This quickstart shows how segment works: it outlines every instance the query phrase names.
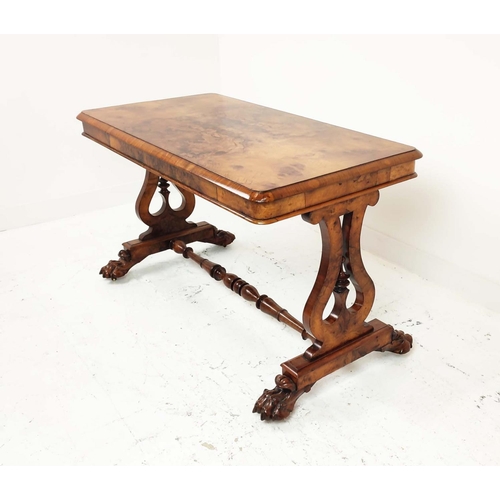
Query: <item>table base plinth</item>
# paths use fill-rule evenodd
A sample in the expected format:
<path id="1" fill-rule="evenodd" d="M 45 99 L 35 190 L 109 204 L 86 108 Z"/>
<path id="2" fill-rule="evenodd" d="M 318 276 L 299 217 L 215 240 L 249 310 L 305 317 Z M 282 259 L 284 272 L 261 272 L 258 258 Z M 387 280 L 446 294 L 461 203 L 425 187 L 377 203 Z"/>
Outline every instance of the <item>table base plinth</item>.
<path id="1" fill-rule="evenodd" d="M 367 328 L 371 331 L 319 357 L 312 360 L 307 359 L 303 354 L 281 364 L 283 373 L 275 378 L 276 387 L 271 390 L 265 389 L 262 395 L 255 404 L 253 412 L 260 414 L 261 420 L 281 420 L 285 418 L 293 411 L 296 401 L 301 395 L 310 391 L 312 387 L 318 380 L 374 351 L 390 351 L 402 354 L 408 352 L 412 343 L 412 337 L 396 330 L 392 327 L 376 319 L 366 324 Z"/>

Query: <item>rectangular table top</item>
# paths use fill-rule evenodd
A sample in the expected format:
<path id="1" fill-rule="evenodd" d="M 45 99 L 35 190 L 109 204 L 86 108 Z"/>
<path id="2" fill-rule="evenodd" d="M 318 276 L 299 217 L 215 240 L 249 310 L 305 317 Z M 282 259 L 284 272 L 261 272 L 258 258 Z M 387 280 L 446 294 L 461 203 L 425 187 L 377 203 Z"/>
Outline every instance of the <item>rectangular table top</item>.
<path id="1" fill-rule="evenodd" d="M 372 190 L 415 177 L 414 162 L 423 155 L 413 147 L 284 112 L 216 94 L 202 94 L 191 96 L 123 105 L 84 111 L 77 116 L 83 123 L 85 135 L 179 185 L 253 222 L 268 223 L 319 208 L 335 200 L 368 190 Z"/>

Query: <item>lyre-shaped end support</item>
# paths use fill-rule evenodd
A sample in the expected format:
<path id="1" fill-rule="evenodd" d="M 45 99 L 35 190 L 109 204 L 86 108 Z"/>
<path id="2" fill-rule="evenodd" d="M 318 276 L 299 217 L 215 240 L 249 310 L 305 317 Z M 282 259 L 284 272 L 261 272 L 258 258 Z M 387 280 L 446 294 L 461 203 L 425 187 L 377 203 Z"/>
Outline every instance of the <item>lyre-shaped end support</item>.
<path id="1" fill-rule="evenodd" d="M 378 200 L 378 191 L 354 198 L 302 216 L 310 224 L 319 224 L 322 238 L 322 254 L 317 278 L 304 310 L 303 319 L 305 327 L 317 340 L 304 355 L 311 359 L 317 357 L 367 332 L 367 328 L 364 322 L 372 307 L 375 293 L 374 284 L 365 269 L 361 258 L 360 245 L 361 230 L 365 211 L 368 205 L 375 205 Z M 354 302 L 349 308 L 345 305 L 351 282 L 356 293 Z M 335 300 L 333 308 L 325 317 L 325 309 L 333 293 Z"/>
<path id="2" fill-rule="evenodd" d="M 278 420 L 290 415 L 299 396 L 310 390 L 314 383 L 329 374 L 373 351 L 390 351 L 401 354 L 408 352 L 412 345 L 412 337 L 376 319 L 365 322 L 374 301 L 375 287 L 364 267 L 361 256 L 360 245 L 362 222 L 367 206 L 377 204 L 379 192 L 373 192 L 340 202 L 322 209 L 303 215 L 304 220 L 320 226 L 322 241 L 322 254 L 317 278 L 304 308 L 303 319 L 304 328 L 314 344 L 301 355 L 282 363 L 283 374 L 276 378 L 276 387 L 271 390 L 266 389 L 255 405 L 254 411 L 258 412 L 264 420 Z M 352 305 L 348 306 L 346 300 L 352 284 L 355 295 Z M 324 311 L 333 293 L 335 301 L 331 311 Z"/>
<path id="3" fill-rule="evenodd" d="M 139 219 L 144 223 L 149 226 L 148 230 L 143 233 L 139 236 L 140 241 L 144 241 L 180 231 L 196 225 L 185 220 L 193 213 L 195 205 L 195 198 L 193 194 L 181 188 L 177 187 L 182 199 L 181 206 L 175 209 L 169 204 L 170 186 L 169 182 L 165 179 L 146 171 L 144 183 L 136 202 L 136 213 Z M 150 206 L 157 187 L 162 198 L 162 204 L 159 210 L 153 214 L 150 211 Z"/>
<path id="4" fill-rule="evenodd" d="M 198 223 L 188 222 L 187 218 L 192 214 L 195 206 L 195 198 L 193 194 L 177 186 L 182 199 L 181 205 L 177 208 L 172 208 L 169 202 L 170 190 L 169 192 L 170 182 L 147 170 L 144 182 L 136 202 L 136 213 L 140 220 L 149 227 L 136 239 L 123 244 L 124 248 L 119 254 L 119 260 L 110 260 L 106 266 L 101 268 L 100 273 L 104 278 L 116 279 L 124 276 L 131 268 L 149 255 L 172 248 L 170 247 L 173 240 L 181 240 L 187 243 L 195 241 L 202 241 L 222 246 L 228 246 L 235 238 L 233 234 L 219 229 L 205 222 Z M 156 213 L 151 213 L 150 206 L 157 187 L 162 198 L 162 205 Z"/>

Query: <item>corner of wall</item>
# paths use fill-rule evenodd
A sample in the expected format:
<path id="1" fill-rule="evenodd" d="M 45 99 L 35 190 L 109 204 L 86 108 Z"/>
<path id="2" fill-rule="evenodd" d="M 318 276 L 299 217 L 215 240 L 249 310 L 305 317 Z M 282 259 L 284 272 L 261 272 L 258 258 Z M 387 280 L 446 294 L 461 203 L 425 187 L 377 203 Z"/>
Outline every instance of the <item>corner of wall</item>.
<path id="1" fill-rule="evenodd" d="M 500 285 L 442 259 L 377 231 L 365 225 L 363 229 L 363 248 L 368 251 L 388 261 L 392 262 L 417 275 L 450 290 L 450 293 L 456 293 L 473 303 L 491 310 L 500 313 Z"/>

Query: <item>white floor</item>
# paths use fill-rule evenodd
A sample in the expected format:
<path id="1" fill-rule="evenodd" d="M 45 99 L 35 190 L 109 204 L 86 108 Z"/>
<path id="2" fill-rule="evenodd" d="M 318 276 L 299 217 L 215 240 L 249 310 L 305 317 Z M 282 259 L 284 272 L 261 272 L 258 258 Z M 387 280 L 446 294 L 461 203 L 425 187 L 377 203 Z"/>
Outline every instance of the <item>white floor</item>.
<path id="1" fill-rule="evenodd" d="M 194 264 L 171 252 L 151 256 L 116 283 L 99 278 L 98 269 L 119 252 L 122 242 L 136 237 L 143 228 L 129 205 L 0 233 L 0 465 L 112 465 L 161 464 L 210 465 L 456 465 L 461 464 L 496 465 L 500 464 L 500 317 L 368 253 L 364 254 L 365 265 L 377 285 L 377 296 L 372 315 L 415 336 L 414 348 L 409 354 L 373 353 L 320 381 L 310 393 L 300 398 L 290 418 L 282 422 L 261 422 L 251 408 L 264 388 L 270 388 L 282 362 L 302 352 L 308 345 L 296 332 L 274 321 L 209 277 Z M 317 272 L 320 245 L 318 229 L 296 218 L 271 226 L 257 227 L 201 201 L 191 220 L 207 220 L 238 235 L 236 241 L 226 249 L 200 243 L 191 245 L 257 287 L 299 318 Z"/>

